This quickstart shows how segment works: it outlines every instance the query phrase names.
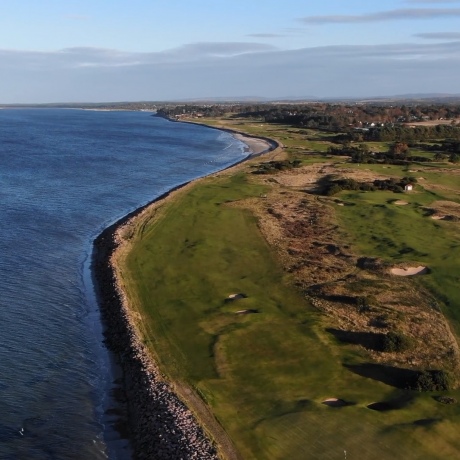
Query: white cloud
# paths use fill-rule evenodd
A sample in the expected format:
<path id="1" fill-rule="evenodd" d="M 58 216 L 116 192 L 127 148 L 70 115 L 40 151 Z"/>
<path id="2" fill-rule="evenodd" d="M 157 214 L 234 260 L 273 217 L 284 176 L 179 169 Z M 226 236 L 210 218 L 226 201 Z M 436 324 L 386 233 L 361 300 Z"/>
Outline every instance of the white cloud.
<path id="1" fill-rule="evenodd" d="M 0 50 L 0 72 L 3 76 L 0 91 L 0 102 L 114 101 L 125 100 L 158 100 L 201 97 L 257 95 L 271 97 L 312 95 L 323 96 L 373 96 L 420 92 L 458 92 L 458 75 L 460 71 L 460 41 L 447 42 L 349 46 L 326 46 L 284 51 L 258 44 L 210 43 L 193 44 L 160 53 L 130 53 L 121 51 L 92 48 L 74 48 L 46 53 L 27 51 Z"/>

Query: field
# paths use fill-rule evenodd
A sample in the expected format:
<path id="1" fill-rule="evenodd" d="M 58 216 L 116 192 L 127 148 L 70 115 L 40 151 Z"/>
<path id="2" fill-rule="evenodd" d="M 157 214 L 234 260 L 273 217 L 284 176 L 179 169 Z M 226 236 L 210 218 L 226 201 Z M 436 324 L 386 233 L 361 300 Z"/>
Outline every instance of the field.
<path id="1" fill-rule="evenodd" d="M 299 182 L 292 182 L 294 176 L 328 167 L 364 175 L 407 176 L 406 169 L 395 166 L 343 164 L 345 159 L 325 155 L 331 143 L 324 134 L 280 125 L 273 126 L 253 121 L 206 120 L 208 124 L 223 125 L 249 133 L 275 138 L 286 147 L 282 152 L 275 152 L 272 158 L 290 157 L 302 160 L 301 169 L 264 176 L 250 174 L 262 158 L 198 182 L 155 209 L 129 236 L 131 248 L 123 263 L 123 285 L 139 320 L 144 339 L 165 373 L 185 399 L 190 389 L 209 407 L 233 441 L 241 459 L 387 459 L 442 459 L 458 457 L 460 450 L 458 434 L 460 408 L 458 404 L 442 404 L 433 398 L 442 395 L 460 399 L 460 391 L 420 392 L 399 388 L 382 375 L 385 366 L 375 364 L 369 351 L 357 344 L 345 343 L 329 331 L 336 326 L 334 316 L 315 307 L 299 281 L 300 274 L 285 268 L 290 259 L 283 260 L 284 243 L 274 244 L 277 235 L 263 236 L 271 219 L 283 227 L 283 210 L 295 220 L 292 203 L 303 203 L 310 213 L 314 206 L 322 206 L 328 216 L 323 230 L 308 235 L 318 241 L 326 234 L 358 256 L 378 257 L 392 264 L 419 263 L 429 267 L 430 273 L 415 279 L 394 281 L 399 289 L 425 289 L 434 295 L 456 333 L 460 335 L 460 295 L 457 288 L 460 275 L 460 240 L 457 222 L 430 218 L 453 207 L 434 205 L 439 202 L 459 202 L 460 187 L 456 170 L 447 165 L 414 166 L 418 177 L 424 177 L 412 194 L 398 195 L 391 192 L 342 191 L 337 197 L 320 199 Z M 408 204 L 400 207 L 394 204 L 395 199 L 404 199 Z M 337 206 L 338 202 L 354 204 L 350 206 Z M 318 268 L 318 278 L 327 275 Z M 367 406 L 382 402 L 373 409 Z"/>

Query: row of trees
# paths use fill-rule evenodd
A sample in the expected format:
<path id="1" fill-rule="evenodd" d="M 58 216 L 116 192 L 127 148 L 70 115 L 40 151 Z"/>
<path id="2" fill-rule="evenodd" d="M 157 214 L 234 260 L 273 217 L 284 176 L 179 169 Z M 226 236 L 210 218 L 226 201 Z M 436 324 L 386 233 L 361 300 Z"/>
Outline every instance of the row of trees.
<path id="1" fill-rule="evenodd" d="M 445 125 L 408 127 L 402 125 L 394 126 L 387 126 L 369 129 L 369 131 L 363 132 L 351 132 L 350 135 L 351 140 L 381 141 L 385 142 L 392 141 L 406 142 L 423 141 L 434 139 L 448 139 L 458 141 L 460 141 L 460 127 L 456 125 L 443 124 Z"/>
<path id="2" fill-rule="evenodd" d="M 400 179 L 393 178 L 382 180 L 375 179 L 373 183 L 365 182 L 360 182 L 349 178 L 330 180 L 326 183 L 324 190 L 324 194 L 328 196 L 332 196 L 344 190 L 361 191 L 373 191 L 382 190 L 392 191 L 396 193 L 401 193 L 404 191 L 404 187 L 408 184 L 413 184 L 417 183 L 417 179 L 411 176 Z"/>
<path id="3" fill-rule="evenodd" d="M 402 142 L 395 142 L 390 145 L 387 152 L 370 152 L 368 145 L 363 143 L 355 145 L 345 141 L 340 146 L 334 147 L 332 146 L 328 148 L 328 154 L 333 155 L 350 156 L 352 163 L 361 163 L 365 164 L 372 163 L 403 164 L 414 162 L 448 161 L 455 163 L 460 162 L 460 142 L 444 142 L 433 146 L 430 144 L 409 144 Z M 435 151 L 433 158 L 423 156 L 411 155 L 409 149 L 413 147 L 422 150 Z"/>
<path id="4" fill-rule="evenodd" d="M 277 123 L 290 124 L 295 126 L 332 131 L 349 131 L 357 127 L 367 127 L 376 124 L 397 124 L 428 119 L 432 120 L 445 119 L 455 119 L 460 117 L 460 104 L 425 104 L 403 105 L 351 103 L 335 104 L 311 102 L 307 103 L 289 104 L 272 103 L 238 104 L 227 103 L 217 104 L 165 104 L 158 107 L 158 114 L 169 118 L 173 118 L 179 115 L 190 115 L 200 113 L 204 116 L 220 116 L 231 113 L 238 118 L 254 118 L 270 123 Z M 397 133 L 384 131 L 377 135 L 380 129 L 374 128 L 366 136 L 381 136 L 383 140 L 397 140 Z M 414 137 L 421 139 L 426 135 L 418 134 Z M 402 138 L 398 140 L 410 140 Z M 414 130 L 422 129 L 418 127 Z"/>

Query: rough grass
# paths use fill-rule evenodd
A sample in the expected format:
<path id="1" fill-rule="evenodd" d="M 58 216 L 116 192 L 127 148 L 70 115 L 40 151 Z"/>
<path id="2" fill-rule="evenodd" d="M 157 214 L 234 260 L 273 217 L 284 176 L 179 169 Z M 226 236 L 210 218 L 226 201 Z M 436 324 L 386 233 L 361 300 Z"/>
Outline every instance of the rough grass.
<path id="1" fill-rule="evenodd" d="M 453 322 L 456 331 L 460 334 L 460 292 L 458 285 L 460 274 L 460 241 L 459 224 L 455 222 L 436 221 L 430 218 L 426 210 L 432 203 L 445 198 L 443 189 L 436 189 L 436 193 L 417 187 L 417 192 L 402 195 L 388 192 L 364 192 L 342 193 L 339 198 L 353 202 L 355 206 L 344 207 L 338 210 L 346 233 L 360 253 L 370 256 L 382 257 L 395 263 L 406 262 L 418 262 L 431 268 L 431 273 L 419 278 L 419 281 L 430 287 L 437 295 L 443 305 L 443 310 Z M 437 175 L 424 173 L 428 180 L 422 183 L 429 190 L 433 184 L 451 182 L 444 176 L 439 181 Z M 391 202 L 398 198 L 409 202 L 407 206 L 396 206 Z M 393 169 L 395 176 L 403 174 L 403 170 L 397 171 Z M 457 201 L 459 196 L 455 194 Z"/>
<path id="2" fill-rule="evenodd" d="M 255 218 L 247 211 L 225 203 L 266 193 L 264 187 L 250 182 L 250 175 L 238 174 L 231 176 L 213 177 L 200 182 L 186 194 L 180 194 L 161 209 L 160 218 L 139 226 L 131 251 L 126 260 L 123 275 L 128 294 L 141 316 L 145 340 L 169 377 L 188 385 L 198 392 L 233 439 L 244 459 L 334 459 L 359 457 L 369 459 L 395 458 L 414 459 L 443 459 L 460 450 L 460 443 L 454 427 L 458 425 L 459 407 L 439 404 L 428 396 L 415 394 L 410 406 L 384 413 L 368 410 L 367 404 L 400 396 L 401 392 L 368 377 L 363 377 L 342 364 L 352 365 L 361 362 L 356 350 L 339 343 L 325 331 L 325 320 L 293 289 L 258 230 Z M 347 223 L 357 216 L 377 218 L 382 222 L 377 237 L 385 238 L 384 224 L 389 217 L 372 213 L 373 205 L 350 196 L 357 201 L 356 214 L 342 215 Z M 340 409 L 326 407 L 320 402 L 329 397 L 338 397 L 355 404 Z M 354 223 L 354 231 L 370 251 L 373 243 L 366 235 L 366 225 Z M 402 246 L 400 239 L 409 233 L 410 225 L 402 223 L 394 239 L 396 247 Z M 248 297 L 232 302 L 224 301 L 232 293 L 245 293 Z M 416 425 L 414 420 L 442 419 L 439 423 Z M 235 311 L 255 308 L 259 313 L 238 316 Z M 415 239 L 409 243 L 422 253 L 422 242 Z M 416 209 L 408 208 L 413 219 L 423 219 Z"/>

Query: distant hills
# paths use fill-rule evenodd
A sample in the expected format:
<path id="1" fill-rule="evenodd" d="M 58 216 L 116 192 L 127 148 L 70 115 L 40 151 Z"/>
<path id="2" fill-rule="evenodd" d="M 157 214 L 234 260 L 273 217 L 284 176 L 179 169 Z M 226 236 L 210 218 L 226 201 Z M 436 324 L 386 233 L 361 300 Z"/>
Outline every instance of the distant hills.
<path id="1" fill-rule="evenodd" d="M 163 105 L 168 103 L 177 104 L 207 104 L 242 103 L 246 104 L 255 103 L 297 103 L 322 102 L 331 103 L 335 102 L 348 103 L 387 103 L 396 102 L 400 104 L 405 102 L 410 103 L 418 102 L 423 103 L 460 103 L 460 93 L 453 94 L 447 93 L 410 93 L 388 96 L 362 97 L 319 97 L 310 95 L 304 96 L 287 96 L 274 98 L 257 96 L 188 98 L 152 101 L 129 101 L 107 102 L 53 103 L 31 104 L 0 104 L 0 107 L 18 107 L 69 108 L 110 108 L 125 107 L 134 110 L 138 110 L 148 106 Z"/>
<path id="2" fill-rule="evenodd" d="M 242 102 L 246 103 L 251 102 L 267 103 L 280 102 L 332 102 L 336 101 L 345 102 L 369 102 L 400 101 L 412 101 L 416 100 L 425 101 L 436 101 L 443 102 L 447 100 L 460 101 L 460 93 L 455 94 L 445 93 L 410 93 L 387 96 L 356 97 L 321 97 L 309 95 L 305 96 L 287 96 L 274 98 L 255 96 L 233 97 L 219 97 L 197 98 L 180 99 L 168 102 L 185 103 L 213 103 L 236 102 Z"/>

